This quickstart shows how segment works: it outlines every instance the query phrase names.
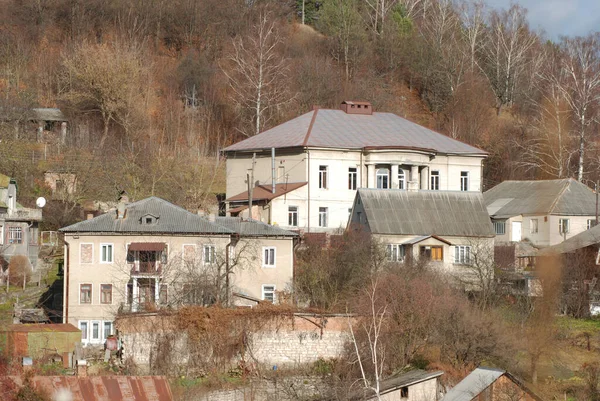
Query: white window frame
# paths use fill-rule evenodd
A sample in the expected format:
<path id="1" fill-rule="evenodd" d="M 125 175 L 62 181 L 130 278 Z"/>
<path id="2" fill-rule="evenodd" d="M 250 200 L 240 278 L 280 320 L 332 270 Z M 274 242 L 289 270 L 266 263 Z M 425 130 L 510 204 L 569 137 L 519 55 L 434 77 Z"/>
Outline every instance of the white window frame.
<path id="1" fill-rule="evenodd" d="M 351 190 L 357 190 L 358 184 L 358 171 L 357 167 L 349 167 L 348 170 L 348 189 Z"/>
<path id="2" fill-rule="evenodd" d="M 319 207 L 319 227 L 327 227 L 328 221 L 328 208 L 326 207 Z"/>
<path id="3" fill-rule="evenodd" d="M 439 190 L 440 186 L 440 171 L 438 170 L 432 170 L 430 176 L 430 190 Z"/>
<path id="4" fill-rule="evenodd" d="M 202 259 L 203 265 L 210 265 L 215 263 L 216 261 L 216 248 L 214 244 L 204 244 L 202 248 Z M 209 257 L 207 258 L 207 249 L 213 250 L 212 251 L 212 252 L 208 254 Z"/>
<path id="5" fill-rule="evenodd" d="M 276 266 L 276 247 L 272 246 L 268 247 L 263 247 L 262 250 L 262 267 L 265 268 L 275 268 Z"/>
<path id="6" fill-rule="evenodd" d="M 101 324 L 101 336 L 103 341 L 107 341 L 106 340 L 110 335 L 114 335 L 114 322 L 112 321 L 102 321 Z M 110 324 L 110 332 L 107 337 L 105 330 L 105 326 L 107 323 Z"/>
<path id="7" fill-rule="evenodd" d="M 112 283 L 102 283 L 100 284 L 99 285 L 99 304 L 104 305 L 111 305 L 113 304 L 113 300 L 114 286 Z M 110 299 L 111 301 L 108 303 L 102 302 L 102 286 L 104 285 L 109 285 L 111 286 Z"/>
<path id="8" fill-rule="evenodd" d="M 101 264 L 109 264 L 113 263 L 114 259 L 114 244 L 112 243 L 101 243 L 100 246 L 100 255 L 99 259 Z M 110 246 L 110 261 L 107 260 L 103 260 L 103 248 Z"/>
<path id="9" fill-rule="evenodd" d="M 390 189 L 390 169 L 385 167 L 381 167 L 376 169 L 376 188 L 379 189 Z"/>
<path id="10" fill-rule="evenodd" d="M 495 235 L 505 235 L 506 233 L 506 221 L 493 221 L 493 223 Z M 502 230 L 497 229 L 502 226 Z"/>
<path id="11" fill-rule="evenodd" d="M 87 320 L 79 320 L 78 323 L 78 327 L 81 331 L 82 335 L 81 342 L 85 343 L 89 342 L 90 334 L 89 329 L 90 331 L 90 322 Z M 86 327 L 85 332 L 82 328 L 82 324 L 85 323 Z M 85 334 L 85 339 L 84 337 Z"/>
<path id="12" fill-rule="evenodd" d="M 403 245 L 401 244 L 387 244 L 386 249 L 386 257 L 388 261 L 393 263 L 396 262 L 403 262 L 405 257 L 405 249 Z"/>
<path id="13" fill-rule="evenodd" d="M 397 176 L 398 182 L 398 189 L 404 190 L 405 188 L 406 190 L 406 175 L 405 171 L 401 168 L 399 168 L 398 171 L 398 178 Z"/>
<path id="14" fill-rule="evenodd" d="M 79 304 L 82 305 L 93 305 L 93 284 L 91 283 L 80 283 L 79 286 Z M 83 303 L 82 300 L 82 285 L 89 285 L 90 287 L 90 295 L 89 300 L 91 301 Z"/>
<path id="15" fill-rule="evenodd" d="M 23 228 L 20 226 L 9 226 L 8 244 L 23 244 Z M 13 238 L 13 234 L 16 234 L 15 238 Z"/>
<path id="16" fill-rule="evenodd" d="M 261 290 L 261 294 L 262 300 L 265 300 L 270 301 L 274 303 L 276 302 L 276 285 L 274 284 L 263 284 Z M 267 299 L 265 296 L 266 293 L 272 294 L 272 301 L 271 299 Z M 266 291 L 266 288 L 272 288 L 272 290 L 270 290 Z"/>
<path id="17" fill-rule="evenodd" d="M 181 253 L 181 257 L 183 264 L 190 263 L 195 263 L 195 262 L 197 258 L 197 245 L 195 244 L 182 244 Z M 194 252 L 193 253 L 193 257 L 191 260 L 187 260 L 186 257 L 185 248 L 188 247 L 193 247 Z"/>
<path id="18" fill-rule="evenodd" d="M 288 226 L 293 227 L 298 227 L 299 219 L 299 207 L 297 206 L 288 206 Z M 294 209 L 296 210 L 292 210 L 292 208 Z"/>
<path id="19" fill-rule="evenodd" d="M 590 228 L 594 227 L 595 219 L 587 219 L 587 230 L 592 229 Z"/>
<path id="20" fill-rule="evenodd" d="M 454 245 L 454 264 L 467 265 L 471 265 L 472 263 L 471 250 L 471 246 L 465 245 Z"/>
<path id="21" fill-rule="evenodd" d="M 93 257 L 95 249 L 94 244 L 95 243 L 80 243 L 80 264 L 92 264 L 94 263 L 94 259 Z M 83 262 L 82 257 L 82 246 L 85 245 L 91 245 L 92 247 L 91 256 L 92 254 L 91 262 Z"/>
<path id="22" fill-rule="evenodd" d="M 537 218 L 533 218 L 531 219 L 530 220 L 530 234 L 537 234 L 539 231 L 539 221 Z"/>
<path id="23" fill-rule="evenodd" d="M 101 343 L 102 341 L 103 329 L 103 321 L 101 320 L 90 320 L 89 331 L 89 336 L 88 341 L 91 343 Z M 98 324 L 98 337 L 94 337 L 93 335 L 94 331 L 94 324 Z"/>
<path id="24" fill-rule="evenodd" d="M 570 219 L 566 218 L 560 218 L 559 221 L 559 234 L 568 234 L 570 231 Z M 565 226 L 565 221 L 566 223 L 566 229 Z"/>
<path id="25" fill-rule="evenodd" d="M 319 165 L 319 180 L 318 185 L 320 189 L 328 189 L 328 166 L 326 165 Z"/>
<path id="26" fill-rule="evenodd" d="M 460 176 L 460 190 L 463 191 L 469 191 L 469 172 L 467 171 L 461 171 Z"/>
<path id="27" fill-rule="evenodd" d="M 0 245 L 4 245 L 4 244 L 5 236 L 4 238 L 5 232 L 5 225 L 3 224 L 1 225 L 0 226 Z"/>

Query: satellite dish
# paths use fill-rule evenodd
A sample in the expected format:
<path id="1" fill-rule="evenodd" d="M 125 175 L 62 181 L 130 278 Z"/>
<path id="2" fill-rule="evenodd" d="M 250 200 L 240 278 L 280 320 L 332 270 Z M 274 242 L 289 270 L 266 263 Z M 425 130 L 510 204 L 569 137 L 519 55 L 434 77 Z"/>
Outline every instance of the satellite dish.
<path id="1" fill-rule="evenodd" d="M 36 203 L 37 207 L 42 208 L 46 205 L 46 199 L 43 197 L 39 197 L 38 199 L 37 197 Z"/>

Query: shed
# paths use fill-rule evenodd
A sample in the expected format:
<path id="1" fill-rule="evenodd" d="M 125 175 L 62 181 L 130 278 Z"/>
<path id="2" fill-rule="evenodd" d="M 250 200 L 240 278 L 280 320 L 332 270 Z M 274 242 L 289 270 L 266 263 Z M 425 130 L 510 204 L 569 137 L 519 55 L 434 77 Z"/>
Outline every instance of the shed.
<path id="1" fill-rule="evenodd" d="M 0 329 L 0 348 L 3 354 L 10 357 L 22 357 L 27 356 L 36 359 L 40 359 L 58 354 L 62 357 L 63 361 L 68 361 L 68 354 L 74 352 L 76 344 L 81 341 L 81 331 L 71 324 L 14 324 Z"/>

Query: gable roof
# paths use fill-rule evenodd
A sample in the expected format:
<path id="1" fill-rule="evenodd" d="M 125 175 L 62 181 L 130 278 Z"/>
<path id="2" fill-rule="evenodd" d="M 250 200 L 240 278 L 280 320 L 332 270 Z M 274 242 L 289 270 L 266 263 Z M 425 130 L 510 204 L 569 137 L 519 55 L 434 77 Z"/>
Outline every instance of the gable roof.
<path id="1" fill-rule="evenodd" d="M 433 379 L 439 377 L 445 373 L 442 371 L 437 371 L 429 372 L 420 369 L 416 369 L 400 375 L 390 378 L 386 379 L 381 382 L 381 389 L 380 393 L 384 394 L 394 390 L 398 388 L 412 385 L 420 383 L 427 380 Z"/>
<path id="2" fill-rule="evenodd" d="M 568 179 L 526 181 L 505 181 L 484 193 L 485 203 L 491 216 L 497 218 L 508 218 L 519 215 L 537 215 L 544 214 L 573 216 L 580 215 L 595 215 L 596 199 L 594 192 L 587 186 L 575 180 Z"/>
<path id="3" fill-rule="evenodd" d="M 239 217 L 225 217 L 219 216 L 215 218 L 216 224 L 223 226 L 237 233 L 242 237 L 257 236 L 257 237 L 264 236 L 295 237 L 299 234 L 284 229 L 255 220 L 244 220 Z"/>
<path id="4" fill-rule="evenodd" d="M 525 392 L 531 396 L 535 401 L 543 401 L 537 395 L 532 392 L 517 379 L 509 373 L 503 370 L 484 367 L 478 367 L 454 387 L 443 397 L 441 401 L 470 401 L 476 399 L 478 395 L 502 376 L 505 375 Z"/>
<path id="5" fill-rule="evenodd" d="M 487 152 L 424 127 L 391 113 L 385 113 L 379 112 L 368 115 L 348 114 L 342 110 L 316 109 L 254 136 L 225 148 L 224 152 L 257 150 L 275 148 L 306 147 L 351 149 L 376 148 L 402 148 L 427 151 L 433 153 L 474 155 L 485 156 Z"/>
<path id="6" fill-rule="evenodd" d="M 541 255 L 560 254 L 572 252 L 593 245 L 600 244 L 600 225 L 597 225 L 572 237 L 556 245 L 545 248 L 539 251 L 538 254 Z"/>
<path id="7" fill-rule="evenodd" d="M 283 195 L 293 191 L 307 184 L 307 182 L 301 182 L 297 183 L 282 183 L 276 184 L 276 190 L 273 194 L 271 185 L 259 185 L 254 187 L 252 195 L 253 201 L 266 200 L 271 200 L 275 198 Z M 225 200 L 228 201 L 248 201 L 248 191 L 244 191 Z"/>
<path id="8" fill-rule="evenodd" d="M 482 194 L 478 192 L 424 191 L 415 192 L 402 190 L 386 189 L 359 189 L 355 201 L 360 200 L 365 211 L 367 222 L 372 233 L 383 234 L 394 234 L 428 236 L 428 235 L 447 236 L 485 237 L 494 237 L 493 227 L 484 205 Z"/>
<path id="9" fill-rule="evenodd" d="M 207 234 L 231 234 L 235 232 L 211 222 L 207 218 L 197 215 L 158 197 L 151 197 L 126 205 L 124 218 L 117 219 L 116 209 L 89 220 L 85 220 L 60 229 L 61 232 L 120 233 L 179 233 L 194 234 L 198 233 Z M 157 222 L 153 224 L 140 224 L 142 217 L 149 214 L 158 216 Z"/>

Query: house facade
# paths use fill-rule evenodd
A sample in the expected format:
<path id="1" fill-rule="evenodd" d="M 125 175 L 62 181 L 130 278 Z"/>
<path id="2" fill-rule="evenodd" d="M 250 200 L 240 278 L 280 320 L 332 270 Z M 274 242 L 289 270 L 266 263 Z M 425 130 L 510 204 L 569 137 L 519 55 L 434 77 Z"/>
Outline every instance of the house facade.
<path id="1" fill-rule="evenodd" d="M 355 198 L 350 221 L 350 228 L 363 230 L 371 234 L 385 246 L 388 262 L 425 261 L 443 271 L 464 279 L 475 272 L 473 267 L 486 271 L 493 266 L 494 231 L 483 202 L 482 194 L 478 192 L 411 191 L 393 190 L 359 189 Z M 494 271 L 489 271 L 490 279 Z"/>
<path id="2" fill-rule="evenodd" d="M 561 179 L 559 180 L 524 181 L 506 181 L 485 192 L 484 197 L 486 206 L 494 225 L 497 243 L 506 243 L 526 241 L 537 248 L 555 245 L 593 227 L 596 220 L 596 195 L 589 187 L 573 179 Z"/>
<path id="3" fill-rule="evenodd" d="M 415 191 L 419 190 L 481 192 L 482 162 L 488 154 L 481 150 L 425 128 L 391 113 L 374 112 L 371 104 L 364 102 L 343 102 L 340 110 L 316 109 L 257 135 L 228 147 L 223 151 L 227 158 L 227 210 L 230 215 L 247 215 L 251 197 L 253 218 L 285 228 L 309 232 L 330 232 L 346 227 L 357 190 L 361 188 L 393 189 Z"/>
<path id="4" fill-rule="evenodd" d="M 39 224 L 42 219 L 42 210 L 38 208 L 35 209 L 22 207 L 17 201 L 17 185 L 15 180 L 7 176 L 0 174 L 0 246 L 1 254 L 8 263 L 11 257 L 17 255 L 23 255 L 28 257 L 34 269 L 38 261 L 39 241 Z"/>
<path id="5" fill-rule="evenodd" d="M 232 217 L 205 217 L 187 211 L 159 198 L 153 197 L 132 203 L 121 202 L 116 209 L 99 216 L 61 229 L 65 236 L 65 274 L 63 322 L 73 324 L 81 330 L 83 343 L 101 343 L 114 332 L 113 322 L 118 313 L 152 311 L 165 307 L 175 307 L 188 304 L 207 305 L 217 302 L 235 302 L 229 295 L 234 292 L 258 299 L 277 302 L 279 293 L 287 290 L 293 276 L 293 247 L 296 234 L 258 222 Z"/>

